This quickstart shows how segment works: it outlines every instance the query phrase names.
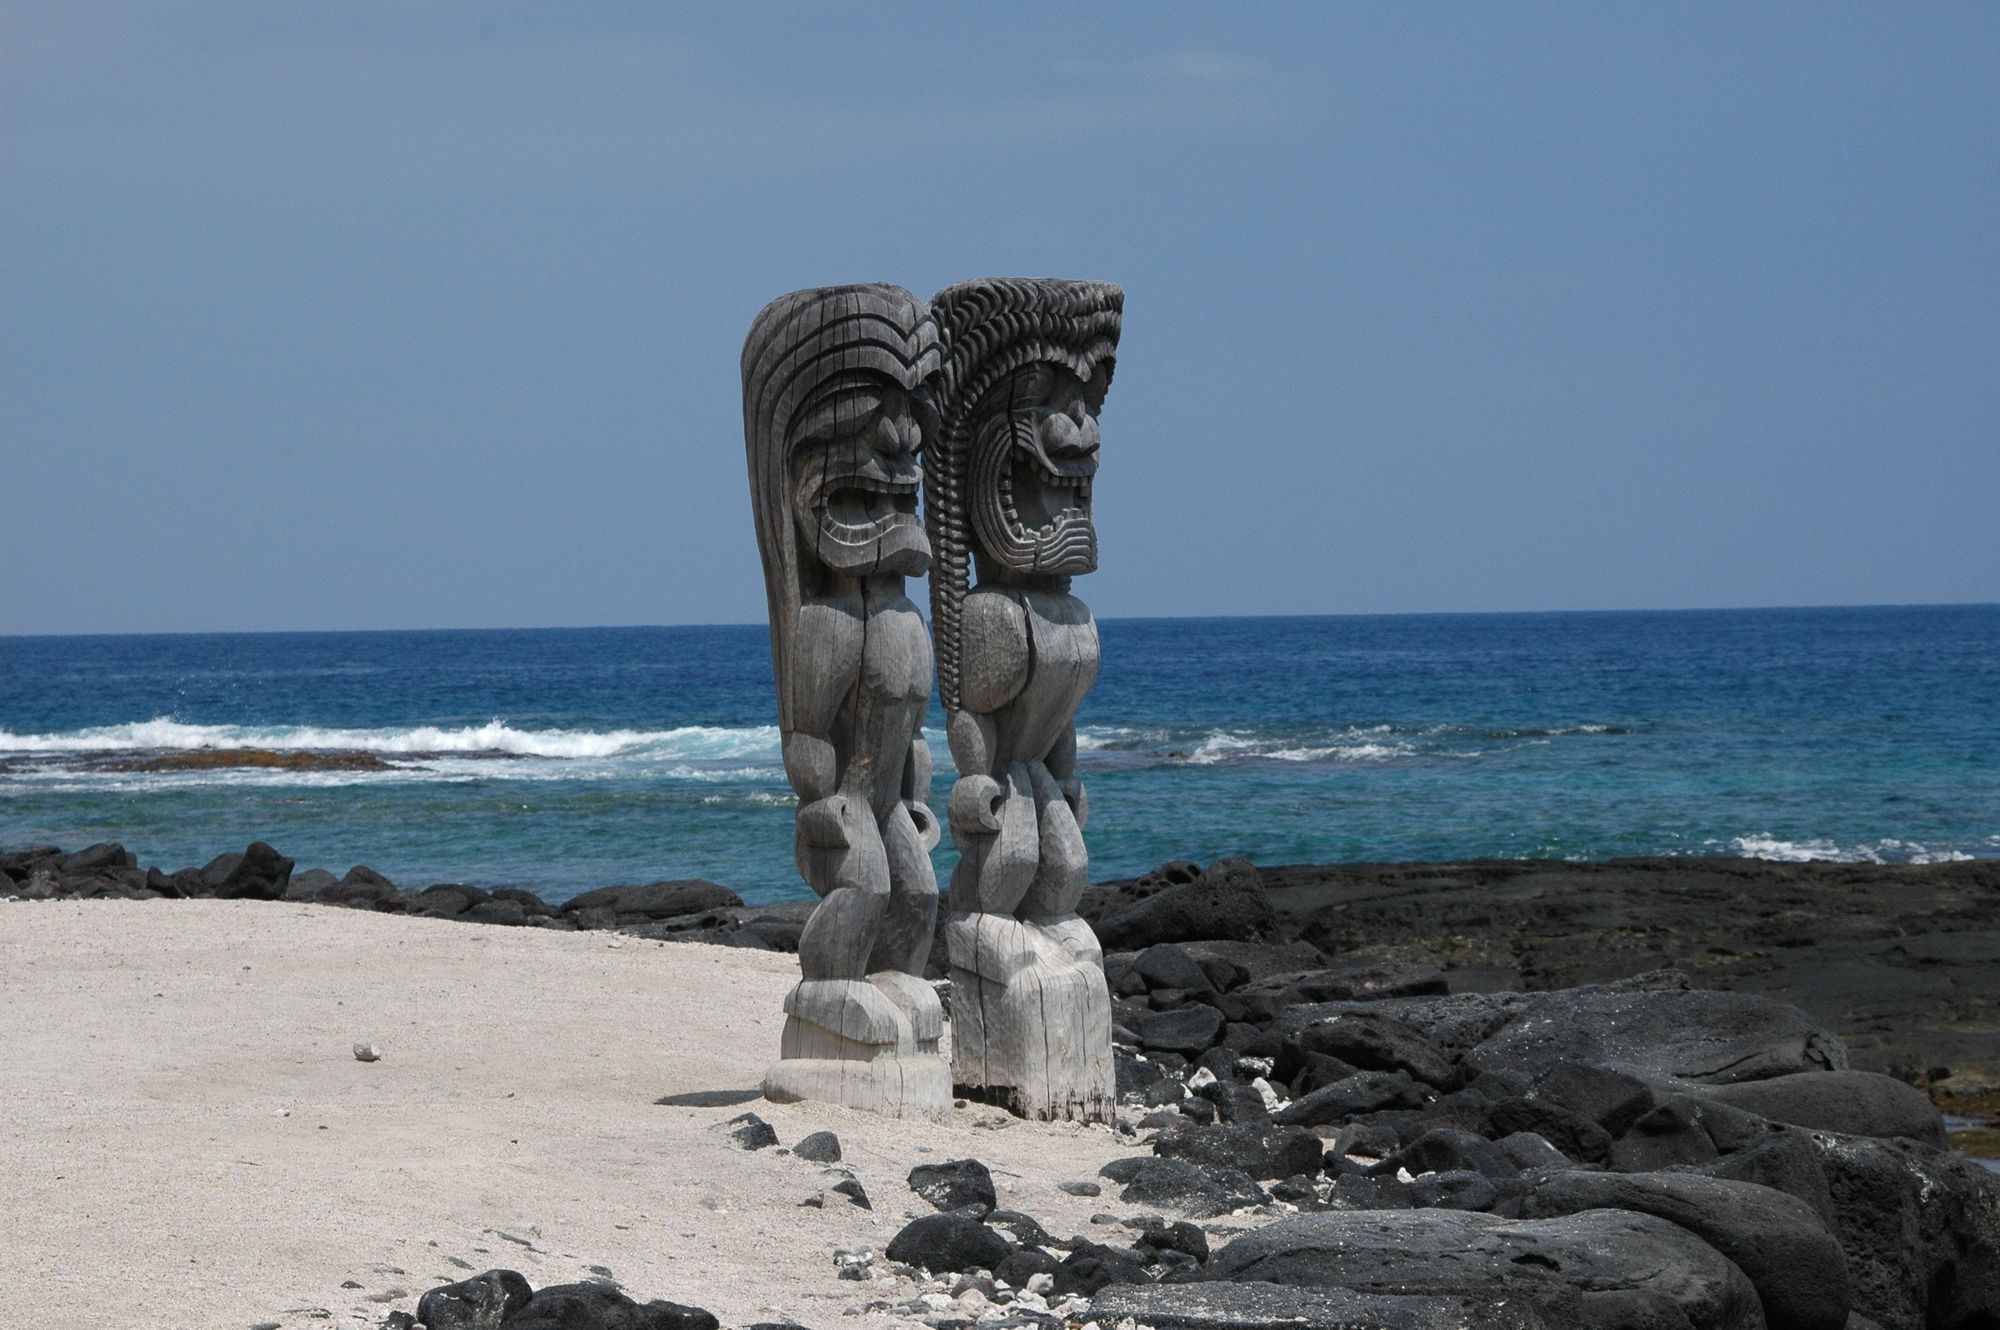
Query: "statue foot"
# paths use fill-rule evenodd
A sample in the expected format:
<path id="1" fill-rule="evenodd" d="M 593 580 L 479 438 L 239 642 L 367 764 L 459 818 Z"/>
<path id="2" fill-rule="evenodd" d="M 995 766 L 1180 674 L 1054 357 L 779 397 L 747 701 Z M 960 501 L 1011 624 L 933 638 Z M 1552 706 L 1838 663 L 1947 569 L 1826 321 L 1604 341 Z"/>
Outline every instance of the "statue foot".
<path id="1" fill-rule="evenodd" d="M 1068 953 L 1041 929 L 1011 915 L 959 911 L 949 917 L 943 930 L 949 965 L 954 969 L 971 972 L 1003 984 L 1024 970 L 1070 963 Z"/>
<path id="2" fill-rule="evenodd" d="M 909 1024 L 898 1008 L 878 987 L 863 979 L 805 979 L 795 986 L 784 1002 L 783 1009 L 796 1022 L 810 1026 L 840 1040 L 864 1046 L 897 1045 L 906 1032 Z"/>
<path id="3" fill-rule="evenodd" d="M 781 1059 L 767 1069 L 762 1089 L 773 1102 L 808 1100 L 836 1103 L 892 1116 L 943 1118 L 952 1105 L 950 1065 L 936 1050 L 942 1022 L 936 995 L 919 978 L 885 971 L 867 980 L 809 980 L 801 982 L 785 1000 L 787 1016 L 781 1044 Z"/>
<path id="4" fill-rule="evenodd" d="M 943 1019 L 942 1005 L 937 993 L 930 983 L 919 976 L 897 970 L 881 970 L 870 975 L 869 979 L 898 1009 L 907 1022 L 918 1050 L 934 1052 L 942 1031 Z"/>
<path id="5" fill-rule="evenodd" d="M 1103 954 L 1101 945 L 1088 923 L 1075 913 L 1030 918 L 1026 921 L 1054 940 L 1075 960 L 1103 970 Z"/>
<path id="6" fill-rule="evenodd" d="M 1088 941 L 1096 957 L 1095 940 L 1079 918 L 1055 919 L 1056 931 L 1010 916 L 963 913 L 952 916 L 945 929 L 953 987 L 952 1079 L 966 1096 L 1002 1105 L 1022 1117 L 1109 1122 L 1115 1106 L 1115 1075 L 1111 1052 L 1109 996 L 1101 966 L 1072 953 L 1065 940 Z"/>
<path id="7" fill-rule="evenodd" d="M 954 1104 L 950 1065 L 943 1057 L 932 1054 L 917 1056 L 884 1056 L 865 1061 L 810 1057 L 787 1058 L 769 1066 L 761 1086 L 765 1098 L 781 1104 L 806 1100 L 839 1104 L 893 1117 L 941 1120 L 948 1117 Z"/>

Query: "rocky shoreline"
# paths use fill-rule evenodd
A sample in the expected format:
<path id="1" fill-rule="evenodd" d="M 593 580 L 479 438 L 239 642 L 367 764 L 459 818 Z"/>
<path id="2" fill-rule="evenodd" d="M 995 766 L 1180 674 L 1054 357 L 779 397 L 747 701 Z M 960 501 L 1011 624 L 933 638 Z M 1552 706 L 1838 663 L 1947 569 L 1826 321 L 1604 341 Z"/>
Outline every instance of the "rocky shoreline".
<path id="1" fill-rule="evenodd" d="M 911 1173 L 909 1188 L 935 1208 L 873 1251 L 828 1254 L 869 1292 L 856 1312 L 933 1326 L 1335 1327 L 1990 1327 L 2000 1323 L 2000 1178 L 1949 1149 L 1936 1099 L 1968 1114 L 1990 1110 L 2000 987 L 2000 863 L 1904 867 L 1652 859 L 1606 865 L 1507 863 L 1270 868 L 1182 863 L 1092 890 L 1084 909 L 1104 940 L 1114 995 L 1121 1127 L 1149 1147 L 1070 1187 L 1106 1197 L 1095 1235 L 1052 1236 L 1032 1216 L 1001 1207 L 976 1159 Z M 553 907 L 525 893 L 442 885 L 410 893 L 369 872 L 303 874 L 267 845 L 193 871 L 142 870 L 117 846 L 0 855 L 0 894 L 29 899 L 148 895 L 284 899 L 481 921 L 787 949 L 806 907 L 749 908 L 712 882 L 606 888 Z M 516 1277 L 489 1271 L 479 1293 L 434 1291 L 421 1307 L 441 1326 L 690 1326 L 714 1323 L 697 1309 L 569 1286 L 533 1293 Z M 737 1149 L 788 1148 L 752 1118 L 732 1133 Z M 860 1205 L 855 1187 L 820 1204 Z M 826 1145 L 788 1144 L 808 1160 Z"/>

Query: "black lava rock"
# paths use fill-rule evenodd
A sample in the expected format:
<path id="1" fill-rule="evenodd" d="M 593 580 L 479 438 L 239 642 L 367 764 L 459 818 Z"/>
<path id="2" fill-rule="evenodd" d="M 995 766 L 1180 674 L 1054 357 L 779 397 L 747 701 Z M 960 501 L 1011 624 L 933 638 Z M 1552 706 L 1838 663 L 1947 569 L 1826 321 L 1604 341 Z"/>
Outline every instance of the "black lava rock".
<path id="1" fill-rule="evenodd" d="M 1185 949 L 1170 943 L 1161 943 L 1146 948 L 1134 958 L 1133 967 L 1149 990 L 1172 989 L 1201 993 L 1212 991 L 1214 987 L 1202 965 Z"/>
<path id="2" fill-rule="evenodd" d="M 1257 1179 L 1276 1179 L 1302 1173 L 1319 1173 L 1324 1149 L 1321 1139 L 1306 1128 L 1236 1123 L 1203 1127 L 1193 1125 L 1166 1132 L 1154 1144 L 1155 1153 L 1163 1157 L 1185 1159 L 1205 1166 L 1238 1168 Z"/>
<path id="3" fill-rule="evenodd" d="M 1232 1167 L 1205 1167 L 1182 1159 L 1130 1157 L 1107 1164 L 1101 1172 L 1124 1186 L 1120 1198 L 1132 1204 L 1173 1205 L 1199 1217 L 1221 1214 L 1241 1207 L 1261 1203 L 1267 1198 L 1252 1178 L 1241 1169 Z"/>
<path id="4" fill-rule="evenodd" d="M 812 1162 L 829 1163 L 839 1162 L 842 1157 L 841 1148 L 836 1134 L 829 1130 L 812 1133 L 799 1140 L 793 1148 L 794 1154 L 798 1157 Z"/>
<path id="5" fill-rule="evenodd" d="M 270 845 L 260 841 L 251 844 L 241 856 L 224 856 L 233 860 L 227 871 L 218 875 L 211 888 L 216 896 L 225 899 L 251 899 L 274 900 L 283 898 L 295 862 L 281 855 Z M 205 869 L 202 876 L 206 883 L 210 880 L 209 870 Z"/>
<path id="6" fill-rule="evenodd" d="M 1942 1116 L 1924 1092 L 1888 1076 L 1862 1071 L 1805 1072 L 1766 1080 L 1703 1089 L 1699 1097 L 1753 1113 L 1771 1121 L 1811 1129 L 1882 1138 L 1907 1138 L 1941 1149 L 1946 1144 Z"/>
<path id="7" fill-rule="evenodd" d="M 1355 1117 L 1391 1108 L 1416 1108 L 1423 1104 L 1423 1091 L 1406 1072 L 1363 1071 L 1320 1088 L 1292 1102 L 1274 1116 L 1280 1124 L 1304 1126 L 1340 1125 Z"/>
<path id="8" fill-rule="evenodd" d="M 1607 1160 L 1611 1168 L 1620 1172 L 1651 1172 L 1672 1166 L 1703 1163 L 1716 1158 L 1719 1152 L 1702 1125 L 1700 1104 L 1688 1096 L 1671 1096 L 1637 1119 L 1630 1130 L 1613 1144 Z"/>
<path id="9" fill-rule="evenodd" d="M 964 1212 L 946 1212 L 921 1217 L 910 1222 L 891 1239 L 885 1250 L 889 1259 L 935 1272 L 961 1272 L 974 1269 L 995 1270 L 1015 1249 L 1002 1235 Z"/>
<path id="10" fill-rule="evenodd" d="M 1522 1209 L 1527 1217 L 1550 1217 L 1606 1208 L 1659 1216 L 1693 1232 L 1737 1265 L 1756 1287 L 1770 1324 L 1802 1330 L 1844 1330 L 1850 1311 L 1846 1260 L 1839 1246 L 1810 1206 L 1795 1198 L 1766 1187 L 1691 1174 L 1620 1174 L 1564 1170 L 1533 1180 Z"/>
<path id="11" fill-rule="evenodd" d="M 1142 1260 L 1132 1254 L 1098 1243 L 1078 1240 L 1070 1253 L 1057 1267 L 1052 1291 L 1058 1295 L 1091 1294 L 1111 1284 L 1144 1284 L 1152 1281 Z"/>
<path id="12" fill-rule="evenodd" d="M 775 1129 L 755 1114 L 747 1112 L 731 1119 L 727 1123 L 729 1137 L 744 1149 L 753 1151 L 777 1145 L 778 1139 Z"/>
<path id="13" fill-rule="evenodd" d="M 1292 1036 L 1302 1054 L 1315 1053 L 1330 1056 L 1363 1070 L 1407 1072 L 1411 1077 L 1440 1089 L 1453 1089 L 1461 1080 L 1449 1057 L 1414 1027 L 1382 1011 L 1364 1008 L 1317 1020 L 1299 1029 Z"/>
<path id="14" fill-rule="evenodd" d="M 534 1293 L 526 1278 L 512 1270 L 495 1269 L 486 1271 L 459 1282 L 435 1288 L 424 1294 L 418 1303 L 417 1318 L 430 1330 L 497 1330 L 508 1317 L 527 1306 Z"/>
<path id="15" fill-rule="evenodd" d="M 1535 1082 L 1529 1097 L 1535 1101 L 1551 1103 L 1594 1122 L 1613 1138 L 1622 1134 L 1656 1102 L 1653 1092 L 1642 1080 L 1606 1067 L 1567 1061 L 1556 1063 Z"/>
<path id="16" fill-rule="evenodd" d="M 1446 1127 L 1427 1131 L 1377 1165 L 1370 1171 L 1393 1174 L 1399 1167 L 1414 1174 L 1472 1171 L 1491 1179 L 1512 1178 L 1519 1170 L 1497 1145 L 1477 1133 Z"/>
<path id="17" fill-rule="evenodd" d="M 1203 1280 L 1262 1281 L 1286 1286 L 1380 1294 L 1418 1289 L 1441 1295 L 1507 1293 L 1534 1308 L 1548 1291 L 1565 1286 L 1588 1294 L 1592 1313 L 1586 1318 L 1552 1323 L 1596 1327 L 1704 1326 L 1716 1330 L 1752 1330 L 1764 1322 L 1756 1290 L 1736 1266 L 1693 1233 L 1654 1216 L 1602 1209 L 1553 1219 L 1522 1221 L 1458 1210 L 1426 1209 L 1403 1211 L 1330 1211 L 1288 1218 L 1242 1235 L 1212 1255 L 1198 1277 Z"/>
<path id="18" fill-rule="evenodd" d="M 1210 1250 L 1206 1235 L 1198 1226 L 1186 1221 L 1163 1222 L 1146 1226 L 1137 1241 L 1137 1246 L 1143 1250 L 1163 1251 L 1170 1250 L 1181 1252 L 1191 1257 L 1198 1263 L 1207 1261 Z"/>
<path id="19" fill-rule="evenodd" d="M 620 916 L 639 916 L 638 921 L 669 918 L 724 908 L 739 907 L 744 903 L 736 893 L 716 883 L 698 878 L 657 882 L 640 886 L 610 886 L 585 892 L 564 903 L 561 908 L 566 914 L 597 908 L 608 908 Z"/>
<path id="20" fill-rule="evenodd" d="M 1428 1173 L 1414 1178 L 1409 1185 L 1416 1206 L 1479 1212 L 1492 1211 L 1500 1198 L 1494 1181 L 1485 1175 L 1471 1170 L 1450 1170 Z"/>
<path id="21" fill-rule="evenodd" d="M 718 1320 L 704 1309 L 658 1300 L 640 1304 L 612 1285 L 600 1283 L 579 1283 L 548 1286 L 536 1292 L 525 1308 L 503 1322 L 504 1330 L 718 1330 Z"/>
<path id="22" fill-rule="evenodd" d="M 989 1170 L 977 1159 L 964 1159 L 935 1164 L 918 1165 L 909 1172 L 908 1181 L 910 1188 L 941 1211 L 951 1211 L 977 1205 L 991 1211 L 997 1204 L 997 1196 Z"/>
<path id="23" fill-rule="evenodd" d="M 1150 1052 L 1174 1052 L 1191 1057 L 1211 1047 L 1221 1032 L 1225 1020 L 1220 1012 L 1206 1005 L 1189 1005 L 1166 1011 L 1150 1012 L 1138 1019 L 1137 1032 L 1142 1046 Z"/>
<path id="24" fill-rule="evenodd" d="M 1603 1161 L 1611 1148 L 1613 1135 L 1597 1122 L 1572 1109 L 1554 1101 L 1524 1097 L 1504 1100 L 1494 1105 L 1488 1115 L 1488 1128 L 1493 1135 L 1502 1137 L 1525 1133 L 1540 1137 L 1569 1159 L 1581 1161 Z"/>
<path id="25" fill-rule="evenodd" d="M 1256 869 L 1245 859 L 1225 859 L 1215 863 L 1193 880 L 1179 883 L 1111 912 L 1095 924 L 1095 932 L 1106 948 L 1136 950 L 1159 943 L 1206 939 L 1255 940 L 1275 932 L 1278 918 L 1266 895 Z"/>

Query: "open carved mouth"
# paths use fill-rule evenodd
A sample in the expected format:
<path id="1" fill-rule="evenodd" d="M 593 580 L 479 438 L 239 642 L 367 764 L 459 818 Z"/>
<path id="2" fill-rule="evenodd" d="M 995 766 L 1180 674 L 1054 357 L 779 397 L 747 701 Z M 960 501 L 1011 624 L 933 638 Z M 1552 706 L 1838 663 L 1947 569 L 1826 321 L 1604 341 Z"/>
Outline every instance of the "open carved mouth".
<path id="1" fill-rule="evenodd" d="M 915 478 L 904 480 L 856 474 L 831 477 L 822 491 L 818 506 L 822 521 L 832 535 L 844 543 L 861 543 L 878 538 L 901 521 L 916 522 L 918 482 Z"/>
<path id="2" fill-rule="evenodd" d="M 802 470 L 798 479 L 801 513 L 807 524 L 806 537 L 820 560 L 837 571 L 850 574 L 894 573 L 910 577 L 928 572 L 932 551 L 917 509 L 921 472 L 913 458 L 902 464 L 876 459 L 856 464 L 854 469 L 827 470 L 825 458 Z"/>
<path id="3" fill-rule="evenodd" d="M 1017 448 L 1013 453 L 1011 465 L 1002 470 L 999 480 L 999 501 L 1009 524 L 1018 534 L 1031 540 L 1053 539 L 1065 523 L 1089 522 L 1093 464 L 1088 471 L 1057 470 L 1043 465 L 1037 453 Z"/>

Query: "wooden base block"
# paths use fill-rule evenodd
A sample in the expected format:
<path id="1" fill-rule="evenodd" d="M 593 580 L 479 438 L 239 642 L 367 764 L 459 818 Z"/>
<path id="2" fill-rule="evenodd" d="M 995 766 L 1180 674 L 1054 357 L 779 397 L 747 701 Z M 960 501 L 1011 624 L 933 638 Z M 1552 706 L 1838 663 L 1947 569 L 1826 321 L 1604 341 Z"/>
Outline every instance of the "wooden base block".
<path id="1" fill-rule="evenodd" d="M 952 985 L 952 1080 L 965 1096 L 996 1104 L 1022 1117 L 1040 1120 L 1111 1121 L 1115 1108 L 1115 1075 L 1111 1052 L 1109 992 L 1101 969 L 1077 958 L 1069 947 L 1035 926 L 1005 915 L 954 915 L 946 927 Z"/>
<path id="2" fill-rule="evenodd" d="M 941 1120 L 949 1115 L 953 1102 L 950 1069 L 944 1058 L 934 1054 L 903 1057 L 888 1053 L 869 1060 L 830 1058 L 787 1058 L 770 1066 L 761 1085 L 764 1097 L 774 1102 L 810 1101 L 836 1103 L 893 1117 Z"/>
<path id="3" fill-rule="evenodd" d="M 930 986 L 914 976 L 885 971 L 864 981 L 803 980 L 785 1000 L 788 1014 L 781 1042 L 781 1060 L 770 1067 L 763 1081 L 763 1096 L 777 1103 L 805 1100 L 836 1103 L 897 1117 L 944 1118 L 953 1106 L 949 1065 L 937 1050 L 942 1025 L 940 1003 Z"/>

